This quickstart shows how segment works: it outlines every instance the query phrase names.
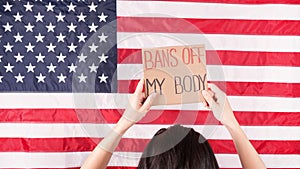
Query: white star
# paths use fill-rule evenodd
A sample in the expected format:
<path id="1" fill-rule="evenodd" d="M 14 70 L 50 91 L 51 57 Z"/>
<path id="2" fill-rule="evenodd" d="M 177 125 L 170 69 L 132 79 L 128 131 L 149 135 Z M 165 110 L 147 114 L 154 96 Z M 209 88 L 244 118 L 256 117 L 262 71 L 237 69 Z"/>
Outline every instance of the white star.
<path id="1" fill-rule="evenodd" d="M 57 76 L 58 80 L 59 78 L 59 83 L 63 82 L 64 84 L 65 82 L 66 76 L 64 76 L 61 72 L 60 76 Z"/>
<path id="2" fill-rule="evenodd" d="M 10 5 L 7 1 L 6 5 L 3 5 L 4 9 L 5 7 L 4 12 L 6 11 L 10 11 L 11 13 L 11 9 L 13 5 Z"/>
<path id="3" fill-rule="evenodd" d="M 58 60 L 58 63 L 62 62 L 66 62 L 63 60 L 67 57 L 65 56 L 64 56 L 61 52 L 59 56 L 56 56 Z"/>
<path id="4" fill-rule="evenodd" d="M 79 60 L 79 62 L 85 62 L 85 60 L 87 57 L 88 56 L 84 56 L 82 52 L 81 55 L 77 56 Z"/>
<path id="5" fill-rule="evenodd" d="M 38 21 L 43 22 L 44 15 L 41 15 L 39 11 L 38 15 L 33 16 L 36 18 L 36 22 L 40 22 Z"/>
<path id="6" fill-rule="evenodd" d="M 94 62 L 90 67 L 89 65 L 90 71 L 90 73 L 95 72 L 96 73 L 98 68 L 99 67 L 95 66 Z"/>
<path id="7" fill-rule="evenodd" d="M 64 19 L 65 15 L 62 15 L 61 11 L 59 14 L 60 15 L 56 15 L 57 19 L 57 22 L 61 22 L 59 21 L 64 22 Z"/>
<path id="8" fill-rule="evenodd" d="M 34 66 L 30 63 L 28 66 L 24 66 L 27 68 L 27 73 L 31 72 L 34 73 L 34 70 L 36 66 Z"/>
<path id="9" fill-rule="evenodd" d="M 38 56 L 35 56 L 37 60 L 37 64 L 39 62 L 43 62 L 44 64 L 44 60 L 45 56 L 43 56 L 40 52 Z"/>
<path id="10" fill-rule="evenodd" d="M 79 40 L 79 42 L 82 42 L 80 41 L 85 42 L 85 38 L 88 36 L 84 36 L 82 32 L 80 35 L 81 36 L 77 36 Z"/>
<path id="11" fill-rule="evenodd" d="M 105 76 L 103 72 L 102 75 L 97 77 L 100 79 L 100 83 L 105 82 L 103 83 L 107 83 L 106 78 L 107 80 L 108 76 Z"/>
<path id="12" fill-rule="evenodd" d="M 28 31 L 33 32 L 33 30 L 34 26 L 29 23 L 27 24 L 29 25 L 25 25 L 26 31 L 26 32 L 30 32 Z"/>
<path id="13" fill-rule="evenodd" d="M 0 62 L 2 62 L 2 60 L 3 56 L 1 54 L 0 56 Z"/>
<path id="14" fill-rule="evenodd" d="M 0 76 L 0 83 L 2 83 L 3 76 Z"/>
<path id="15" fill-rule="evenodd" d="M 104 15 L 104 13 L 102 11 L 101 15 L 98 16 L 99 20 L 99 22 L 103 22 L 101 21 L 106 22 L 106 17 L 107 19 L 108 15 Z"/>
<path id="16" fill-rule="evenodd" d="M 16 79 L 16 83 L 20 82 L 23 83 L 23 78 L 24 80 L 25 76 L 22 76 L 19 72 L 18 76 L 14 76 Z"/>
<path id="17" fill-rule="evenodd" d="M 22 42 L 23 35 L 22 37 L 19 33 L 18 31 L 17 35 L 14 36 L 15 40 L 15 42 L 19 42 L 17 41 Z"/>
<path id="18" fill-rule="evenodd" d="M 15 18 L 15 22 L 19 21 L 22 22 L 22 19 L 23 15 L 20 15 L 18 11 L 16 16 L 15 14 L 13 17 Z"/>
<path id="19" fill-rule="evenodd" d="M 78 17 L 77 15 L 78 21 L 78 22 L 83 21 L 81 22 L 85 22 L 86 15 L 83 15 L 82 11 Z"/>
<path id="20" fill-rule="evenodd" d="M 4 66 L 6 70 L 6 72 L 11 72 L 12 74 L 14 66 L 10 65 L 10 63 L 8 63 L 7 66 Z"/>
<path id="21" fill-rule="evenodd" d="M 56 65 L 55 67 L 52 63 L 48 66 L 46 66 L 48 69 L 48 73 L 52 72 L 55 73 L 55 71 Z"/>
<path id="22" fill-rule="evenodd" d="M 99 27 L 97 26 L 93 23 L 92 24 L 92 25 L 87 26 L 90 28 L 90 32 L 95 31 L 93 32 L 97 32 L 97 30 L 95 30 Z"/>
<path id="23" fill-rule="evenodd" d="M 0 35 L 0 43 L 1 41 L 2 35 Z"/>
<path id="24" fill-rule="evenodd" d="M 68 12 L 72 11 L 75 12 L 76 5 L 73 5 L 71 1 L 70 5 L 66 6 L 68 7 Z"/>
<path id="25" fill-rule="evenodd" d="M 89 12 L 93 12 L 92 11 L 96 12 L 97 5 L 96 4 L 95 6 L 93 1 L 92 4 L 88 6 L 89 8 Z"/>
<path id="26" fill-rule="evenodd" d="M 38 77 L 37 75 L 36 77 L 38 81 L 38 83 L 43 82 L 41 83 L 45 83 L 45 80 L 46 76 L 43 76 L 41 72 Z"/>
<path id="27" fill-rule="evenodd" d="M 70 46 L 66 46 L 69 48 L 69 52 L 73 52 L 71 51 L 76 52 L 77 45 L 76 47 L 72 42 Z"/>
<path id="28" fill-rule="evenodd" d="M 97 50 L 98 46 L 97 46 L 93 43 L 92 42 L 92 46 L 87 46 L 90 48 L 90 52 L 97 52 Z"/>
<path id="29" fill-rule="evenodd" d="M 54 28 L 57 26 L 52 25 L 51 21 L 48 26 L 46 26 L 48 30 L 46 31 L 50 32 L 54 32 Z"/>
<path id="30" fill-rule="evenodd" d="M 32 51 L 30 52 L 35 52 L 33 50 L 35 46 L 33 46 L 30 42 L 29 44 L 24 47 L 27 49 L 27 52 Z"/>
<path id="31" fill-rule="evenodd" d="M 12 29 L 13 25 L 10 25 L 7 21 L 6 25 L 4 25 L 2 26 L 6 29 L 3 31 L 7 32 L 7 31 L 11 32 L 11 27 Z"/>
<path id="32" fill-rule="evenodd" d="M 54 12 L 54 9 L 55 5 L 52 5 L 50 1 L 48 5 L 46 5 L 47 11 L 47 12 L 50 11 Z"/>
<path id="33" fill-rule="evenodd" d="M 8 41 L 7 45 L 2 46 L 5 48 L 5 52 L 9 52 L 8 51 L 12 52 L 12 48 L 15 46 L 9 44 L 9 43 Z"/>
<path id="34" fill-rule="evenodd" d="M 58 40 L 58 42 L 64 42 L 64 38 L 67 36 L 63 36 L 61 32 L 59 35 L 60 36 L 56 36 Z"/>
<path id="35" fill-rule="evenodd" d="M 42 42 L 43 44 L 43 38 L 46 36 L 42 36 L 40 32 L 38 35 L 39 36 L 35 36 L 36 40 L 36 42 Z"/>
<path id="36" fill-rule="evenodd" d="M 99 64 L 100 63 L 104 62 L 107 63 L 106 59 L 109 57 L 105 55 L 104 54 L 103 52 L 101 56 L 98 56 L 100 60 Z"/>
<path id="37" fill-rule="evenodd" d="M 31 11 L 32 13 L 32 7 L 34 6 L 29 4 L 31 3 L 27 2 L 27 4 L 23 6 L 26 8 L 25 11 Z"/>
<path id="38" fill-rule="evenodd" d="M 78 76 L 79 80 L 79 83 L 83 82 L 86 83 L 86 80 L 87 76 L 84 76 L 82 72 L 80 76 Z"/>
<path id="39" fill-rule="evenodd" d="M 105 40 L 109 37 L 107 36 L 105 36 L 103 32 L 100 37 L 99 35 L 98 38 L 100 39 L 99 42 L 108 42 Z"/>
<path id="40" fill-rule="evenodd" d="M 71 24 L 67 26 L 69 28 L 69 32 L 73 31 L 74 32 L 75 32 L 75 28 L 78 26 L 75 26 L 72 22 Z"/>
<path id="41" fill-rule="evenodd" d="M 76 70 L 77 66 L 76 66 L 72 63 L 69 67 L 68 65 L 69 71 L 69 73 L 74 72 L 75 74 Z"/>
<path id="42" fill-rule="evenodd" d="M 50 51 L 55 52 L 55 50 L 56 46 L 55 46 L 51 43 L 47 46 L 46 47 L 48 48 L 48 52 L 52 52 Z"/>
<path id="43" fill-rule="evenodd" d="M 18 55 L 13 56 L 16 58 L 16 62 L 23 62 L 23 60 L 21 60 L 25 57 L 23 56 L 19 53 L 18 54 Z"/>

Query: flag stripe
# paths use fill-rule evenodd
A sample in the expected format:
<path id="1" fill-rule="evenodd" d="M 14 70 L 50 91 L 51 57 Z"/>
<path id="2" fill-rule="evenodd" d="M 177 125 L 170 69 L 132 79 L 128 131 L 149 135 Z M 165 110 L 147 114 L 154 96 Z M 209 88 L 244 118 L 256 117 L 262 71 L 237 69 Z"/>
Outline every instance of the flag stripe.
<path id="1" fill-rule="evenodd" d="M 300 66 L 300 53 L 292 52 L 253 52 L 245 51 L 247 52 L 239 51 L 206 51 L 206 63 L 209 65 L 216 65 L 220 64 L 225 65 L 250 66 Z M 118 49 L 118 64 L 142 64 L 141 49 Z M 219 60 L 215 59 L 217 55 Z"/>
<path id="2" fill-rule="evenodd" d="M 162 18 L 146 17 L 118 17 L 118 32 L 152 32 L 187 33 L 216 34 L 237 34 L 260 35 L 300 35 L 300 27 L 298 21 L 286 20 L 246 20 L 218 19 L 193 19 L 171 18 L 166 17 Z M 189 27 L 186 25 L 190 25 Z"/>
<path id="3" fill-rule="evenodd" d="M 164 17 L 183 18 L 187 18 L 224 19 L 237 19 L 260 20 L 300 20 L 298 12 L 300 8 L 299 5 L 272 4 L 262 5 L 248 4 L 250 5 L 240 4 L 229 4 L 221 3 L 223 4 L 213 3 L 184 2 L 151 1 L 117 1 L 117 16 L 119 17 L 123 16 L 136 17 Z M 270 12 L 275 11 L 277 12 Z"/>
<path id="4" fill-rule="evenodd" d="M 137 167 L 129 167 L 115 166 L 108 166 L 107 169 L 137 169 Z M 228 169 L 243 169 L 241 168 L 225 168 Z M 279 168 L 267 168 L 270 169 L 281 169 Z M 300 169 L 300 168 L 292 168 L 295 169 Z M 222 169 L 226 169 L 224 168 L 219 168 Z M 78 168 L 73 168 L 76 169 Z M 73 169 L 72 167 L 71 169 Z"/>
<path id="5" fill-rule="evenodd" d="M 92 151 L 103 138 L 33 138 L 35 139 L 27 138 L 0 138 L 1 143 L 0 148 L 0 152 L 69 152 Z M 299 154 L 299 147 L 300 141 L 274 141 L 270 140 L 266 141 L 256 140 L 251 140 L 251 143 L 260 154 Z M 150 140 L 151 139 L 133 139 L 123 138 L 116 149 L 116 151 L 128 152 L 142 152 Z M 237 154 L 233 143 L 231 140 L 208 140 L 213 149 L 214 153 L 223 154 Z"/>
<path id="6" fill-rule="evenodd" d="M 96 124 L 82 123 L 78 124 L 70 123 L 47 124 L 17 123 L 2 123 L 0 130 L 0 138 L 14 138 L 18 137 L 29 138 L 59 138 L 82 137 L 103 137 L 110 131 L 114 124 Z M 300 140 L 300 131 L 298 126 L 242 126 L 242 127 L 250 140 Z M 183 125 L 189 127 L 193 127 L 197 131 L 203 134 L 207 139 L 230 140 L 232 139 L 228 132 L 224 126 L 216 125 Z M 126 134 L 125 132 L 124 138 L 134 138 L 149 139 L 160 129 L 169 127 L 170 125 L 161 124 L 153 125 L 147 125 L 135 124 Z"/>
<path id="7" fill-rule="evenodd" d="M 0 122 L 7 123 L 77 123 L 117 123 L 122 114 L 125 109 L 102 109 L 98 110 L 90 109 L 2 109 L 0 112 Z M 150 110 L 147 114 L 138 124 L 193 124 L 201 125 L 206 124 L 217 124 L 216 122 L 208 118 L 212 115 L 207 111 L 176 110 Z M 242 112 L 234 111 L 235 116 L 241 125 L 246 126 L 296 126 L 300 125 L 300 113 L 296 112 Z M 194 119 L 187 118 L 182 115 L 186 115 L 190 115 Z"/>
<path id="8" fill-rule="evenodd" d="M 300 83 L 279 83 L 259 82 L 211 82 L 219 86 L 224 86 L 223 88 L 227 95 L 246 96 L 266 96 L 287 97 L 300 97 Z M 133 93 L 136 86 L 138 82 L 138 80 L 119 80 L 118 92 L 123 93 Z"/>
<path id="9" fill-rule="evenodd" d="M 247 0 L 240 1 L 242 0 L 151 0 L 154 1 L 159 1 L 182 2 L 198 2 L 215 3 L 220 3 L 237 4 L 300 4 L 300 2 L 297 0 L 283 0 L 285 1 L 279 0 L 261 0 L 257 1 Z M 133 1 L 150 1 L 148 0 L 130 0 Z M 117 0 L 120 1 L 128 1 L 126 0 Z"/>
<path id="10" fill-rule="evenodd" d="M 70 94 L 62 93 L 58 94 L 38 93 L 33 94 L 15 93 L 11 93 L 9 94 L 0 94 L 1 95 L 5 96 L 5 99 L 1 100 L 1 109 L 27 109 L 61 109 L 97 109 L 101 107 L 101 109 L 125 109 L 128 102 L 129 94 L 74 94 L 76 93 Z M 300 107 L 299 102 L 300 102 L 300 98 L 276 97 L 267 97 L 259 96 L 261 97 L 249 96 L 227 96 L 230 102 L 234 111 L 266 112 L 299 112 Z M 161 109 L 170 110 L 206 110 L 202 104 L 185 104 L 181 105 L 175 105 L 153 106 L 152 109 L 155 110 L 163 110 Z M 24 102 L 25 99 L 29 102 Z M 108 99 L 111 102 L 107 102 Z"/>
<path id="11" fill-rule="evenodd" d="M 300 44 L 300 36 L 286 36 L 264 35 L 240 35 L 218 34 L 191 34 L 177 33 L 150 33 L 118 32 L 117 35 L 118 47 L 121 48 L 131 49 L 160 47 L 165 46 L 180 46 L 188 44 L 204 44 L 207 50 L 220 50 L 243 51 L 250 51 L 273 52 L 300 52 L 300 50 L 298 47 Z"/>
<path id="12" fill-rule="evenodd" d="M 208 79 L 210 81 L 216 81 L 239 82 L 268 82 L 273 83 L 275 82 L 280 83 L 300 83 L 300 67 L 294 67 L 272 66 L 239 66 L 217 65 L 207 65 Z M 118 64 L 118 68 L 117 72 L 118 74 L 119 80 L 129 80 L 140 79 L 142 75 L 143 69 L 143 64 Z"/>
<path id="13" fill-rule="evenodd" d="M 80 166 L 83 160 L 87 157 L 90 152 L 85 152 L 49 153 L 18 153 L 14 152 L 10 153 L 8 152 L 0 153 L 0 157 L 1 161 L 0 166 L 2 168 L 46 168 L 75 167 Z M 264 161 L 267 167 L 274 168 L 278 167 L 285 168 L 298 168 L 299 156 L 295 155 L 268 155 L 262 154 L 261 157 Z M 112 157 L 109 166 L 137 166 L 138 160 L 142 153 L 128 152 L 115 152 Z M 216 157 L 221 168 L 241 168 L 241 166 L 237 155 L 229 154 L 216 154 Z M 18 163 L 11 163 L 10 159 L 14 159 Z"/>

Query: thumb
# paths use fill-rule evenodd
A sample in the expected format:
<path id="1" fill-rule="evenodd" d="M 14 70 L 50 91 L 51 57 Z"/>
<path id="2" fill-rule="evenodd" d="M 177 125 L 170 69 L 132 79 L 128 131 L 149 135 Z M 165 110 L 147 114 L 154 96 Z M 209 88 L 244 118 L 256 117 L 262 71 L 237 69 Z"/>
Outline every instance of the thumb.
<path id="1" fill-rule="evenodd" d="M 158 94 L 156 93 L 151 93 L 153 94 L 149 95 L 140 109 L 141 112 L 145 113 L 145 112 L 149 111 L 149 110 L 151 107 L 153 103 L 153 101 L 157 98 Z"/>

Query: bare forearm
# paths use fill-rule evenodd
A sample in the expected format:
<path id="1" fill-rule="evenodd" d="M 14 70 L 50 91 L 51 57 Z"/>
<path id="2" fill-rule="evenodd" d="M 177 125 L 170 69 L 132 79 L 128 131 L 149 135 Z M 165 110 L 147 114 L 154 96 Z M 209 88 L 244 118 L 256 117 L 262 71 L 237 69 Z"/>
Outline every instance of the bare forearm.
<path id="1" fill-rule="evenodd" d="M 231 135 L 237 151 L 242 165 L 243 167 L 243 169 L 266 169 L 265 165 L 255 149 L 252 145 L 240 126 L 236 120 L 229 125 L 225 125 Z"/>
<path id="2" fill-rule="evenodd" d="M 84 163 L 81 168 L 82 169 L 105 169 L 107 166 L 112 155 L 113 154 L 109 152 L 102 149 L 98 147 L 96 147 L 85 162 Z"/>
<path id="3" fill-rule="evenodd" d="M 84 163 L 81 168 L 84 169 L 105 169 L 108 164 L 110 159 L 122 136 L 128 129 L 142 118 L 149 110 L 157 94 L 153 93 L 147 98 L 143 92 L 143 84 L 144 80 L 142 78 L 138 84 L 135 91 L 131 96 L 129 100 L 129 104 L 124 113 L 116 125 L 111 131 L 100 143 L 93 151 L 89 156 Z"/>
<path id="4" fill-rule="evenodd" d="M 121 137 L 133 124 L 133 123 L 129 121 L 124 118 L 121 118 L 116 125 L 105 139 L 108 139 L 103 142 L 101 142 L 93 151 L 89 156 L 81 168 L 82 169 L 105 169 L 107 166 L 110 160 L 115 147 L 117 146 L 119 142 Z"/>

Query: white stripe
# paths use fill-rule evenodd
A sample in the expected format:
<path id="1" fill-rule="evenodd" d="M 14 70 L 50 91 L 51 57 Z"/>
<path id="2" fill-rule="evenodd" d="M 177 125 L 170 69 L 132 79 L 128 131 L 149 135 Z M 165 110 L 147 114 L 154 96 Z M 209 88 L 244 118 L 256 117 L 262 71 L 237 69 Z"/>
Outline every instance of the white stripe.
<path id="1" fill-rule="evenodd" d="M 61 108 L 74 109 L 124 109 L 127 105 L 129 94 L 106 94 L 102 93 L 98 94 L 85 94 L 63 93 L 54 94 L 42 93 L 25 93 L 8 93 L 4 94 L 0 94 L 1 109 L 48 109 L 46 108 L 55 109 Z M 300 98 L 269 97 L 241 96 L 227 96 L 230 102 L 234 111 L 248 111 L 271 112 L 299 112 L 300 108 Z M 207 110 L 200 104 L 186 104 L 184 105 L 175 105 L 155 106 L 151 109 L 178 110 Z M 76 101 L 74 104 L 74 100 Z"/>
<path id="2" fill-rule="evenodd" d="M 133 33 L 117 32 L 118 48 L 147 48 L 167 46 L 177 46 L 199 44 L 205 44 L 207 50 L 222 50 L 245 51 L 255 51 L 278 52 L 300 52 L 300 36 L 282 36 L 260 35 L 242 35 L 208 34 L 195 34 L 173 33 Z"/>
<path id="3" fill-rule="evenodd" d="M 266 165 L 267 168 L 298 168 L 299 166 L 300 155 L 268 155 L 262 154 L 260 156 Z M 111 160 L 109 164 L 111 166 L 137 166 L 138 164 L 139 158 L 141 155 L 141 153 L 123 152 L 118 152 L 113 155 Z M 220 168 L 243 168 L 240 164 L 239 158 L 238 155 L 234 154 L 216 154 L 216 157 Z"/>
<path id="4" fill-rule="evenodd" d="M 194 18 L 217 19 L 235 19 L 258 20 L 300 20 L 299 13 L 300 9 L 300 5 L 269 4 L 260 5 L 250 4 L 235 4 L 213 3 L 205 3 L 183 2 L 152 1 L 117 1 L 117 16 L 142 17 L 155 17 L 188 18 Z"/>
<path id="5" fill-rule="evenodd" d="M 207 65 L 208 80 L 213 81 L 217 81 L 240 82 L 263 82 L 296 83 L 300 83 L 300 67 L 295 67 L 273 66 L 239 66 L 217 65 Z M 142 75 L 143 69 L 143 64 L 118 64 L 117 72 L 119 80 L 133 80 L 140 79 Z"/>
<path id="6" fill-rule="evenodd" d="M 46 153 L 35 153 L 13 152 L 0 152 L 0 168 L 59 168 L 80 167 L 84 161 L 91 152 L 68 152 Z M 261 157 L 265 163 L 268 168 L 295 168 L 299 167 L 300 155 L 272 155 L 262 154 Z M 141 153 L 131 152 L 115 152 L 112 157 L 110 162 L 108 166 L 119 166 L 136 167 L 138 164 L 139 158 L 141 155 Z M 216 156 L 218 163 L 221 168 L 241 168 L 239 160 L 238 155 L 234 154 L 216 154 Z"/>
<path id="7" fill-rule="evenodd" d="M 0 126 L 0 138 L 15 138 L 13 137 L 22 138 L 57 138 L 90 137 L 94 138 L 103 137 L 110 131 L 114 124 L 106 124 L 68 123 L 64 123 L 58 124 L 54 123 L 44 124 L 20 123 L 2 123 Z M 241 126 L 247 135 L 251 140 L 300 140 L 300 127 L 296 126 Z M 191 127 L 202 134 L 208 139 L 212 139 L 231 140 L 231 137 L 224 126 L 218 125 L 185 125 L 183 126 Z M 145 125 L 137 124 L 128 130 L 123 137 L 126 138 L 151 139 L 156 132 L 160 129 L 168 127 L 172 125 Z"/>

